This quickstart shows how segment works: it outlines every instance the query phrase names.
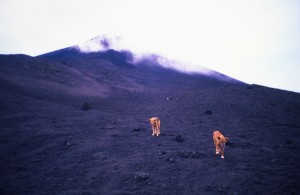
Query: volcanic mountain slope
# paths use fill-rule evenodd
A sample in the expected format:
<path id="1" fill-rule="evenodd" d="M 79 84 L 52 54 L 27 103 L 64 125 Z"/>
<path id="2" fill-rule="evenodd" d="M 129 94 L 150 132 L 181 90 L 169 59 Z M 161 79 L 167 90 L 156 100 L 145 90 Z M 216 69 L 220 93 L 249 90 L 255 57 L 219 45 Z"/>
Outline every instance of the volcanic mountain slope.
<path id="1" fill-rule="evenodd" d="M 110 51 L 84 54 L 69 48 L 36 57 L 21 55 L 0 55 L 0 90 L 1 94 L 0 137 L 1 150 L 0 157 L 0 194 L 221 194 L 300 194 L 299 181 L 300 139 L 300 94 L 256 85 L 248 85 L 214 72 L 213 76 L 198 74 L 187 74 L 164 68 L 151 59 L 145 60 L 137 64 L 129 63 L 133 56 L 128 52 Z M 225 160 L 216 155 L 211 134 L 217 129 L 224 133 L 230 140 L 225 149 Z M 162 136 L 152 138 L 150 123 L 146 120 L 152 116 L 160 116 L 162 123 L 161 128 Z"/>

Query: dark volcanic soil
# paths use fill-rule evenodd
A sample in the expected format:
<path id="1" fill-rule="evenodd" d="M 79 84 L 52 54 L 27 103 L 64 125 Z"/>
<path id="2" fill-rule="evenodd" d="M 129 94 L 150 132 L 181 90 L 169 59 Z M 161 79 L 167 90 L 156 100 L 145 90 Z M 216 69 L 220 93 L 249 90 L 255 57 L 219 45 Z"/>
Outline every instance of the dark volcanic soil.
<path id="1" fill-rule="evenodd" d="M 299 176 L 300 172 L 300 94 L 254 85 L 248 85 L 230 80 L 226 81 L 200 75 L 189 75 L 153 66 L 120 65 L 109 59 L 95 55 L 64 55 L 58 52 L 52 55 L 36 58 L 21 55 L 7 56 L 0 56 L 0 145 L 0 194 L 300 194 Z M 225 148 L 225 160 L 216 155 L 211 133 L 218 128 L 230 141 Z M 156 137 L 151 136 L 151 127 L 147 120 L 150 116 L 160 116 L 162 136 Z"/>

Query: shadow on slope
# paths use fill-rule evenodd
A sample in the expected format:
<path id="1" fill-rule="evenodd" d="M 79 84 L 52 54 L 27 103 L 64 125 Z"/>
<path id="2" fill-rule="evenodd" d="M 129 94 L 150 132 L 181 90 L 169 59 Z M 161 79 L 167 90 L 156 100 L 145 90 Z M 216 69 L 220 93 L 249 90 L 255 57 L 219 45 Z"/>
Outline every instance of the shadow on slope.
<path id="1" fill-rule="evenodd" d="M 19 55 L 0 55 L 0 71 L 1 69 L 0 77 L 2 81 L 1 85 L 8 90 L 12 90 L 15 88 L 24 92 L 27 92 L 46 97 L 58 97 L 61 95 L 77 96 L 78 97 L 83 96 L 104 97 L 108 96 L 109 92 L 108 87 L 94 80 L 84 73 L 72 67 L 56 62 L 45 59 L 34 58 L 29 56 Z"/>

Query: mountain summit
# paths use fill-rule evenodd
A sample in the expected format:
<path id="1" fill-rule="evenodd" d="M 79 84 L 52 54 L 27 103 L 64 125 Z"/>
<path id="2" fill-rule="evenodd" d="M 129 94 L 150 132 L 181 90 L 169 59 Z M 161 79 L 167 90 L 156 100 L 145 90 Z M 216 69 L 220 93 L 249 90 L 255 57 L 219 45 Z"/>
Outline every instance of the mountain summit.
<path id="1" fill-rule="evenodd" d="M 71 47 L 45 54 L 37 57 L 37 58 L 51 60 L 63 64 L 69 67 L 75 68 L 81 72 L 83 72 L 97 82 L 102 84 L 114 91 L 117 89 L 123 90 L 128 89 L 132 90 L 134 89 L 139 90 L 143 89 L 146 93 L 149 89 L 158 88 L 154 90 L 173 91 L 174 86 L 183 90 L 195 88 L 205 88 L 213 86 L 222 86 L 226 84 L 243 84 L 243 83 L 220 73 L 207 69 L 200 73 L 194 73 L 190 74 L 178 71 L 161 63 L 163 60 L 166 62 L 163 57 L 156 55 L 149 55 L 137 60 L 132 52 L 124 50 L 116 51 L 118 50 L 108 49 L 103 51 L 84 53 L 80 51 L 77 47 Z"/>

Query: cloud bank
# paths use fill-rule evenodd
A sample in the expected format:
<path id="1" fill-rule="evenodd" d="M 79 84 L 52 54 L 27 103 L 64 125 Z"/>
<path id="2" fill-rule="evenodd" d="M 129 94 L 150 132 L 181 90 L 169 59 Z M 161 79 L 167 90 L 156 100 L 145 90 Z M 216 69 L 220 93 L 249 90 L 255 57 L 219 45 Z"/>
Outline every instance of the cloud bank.
<path id="1" fill-rule="evenodd" d="M 122 38 L 121 48 L 128 48 L 137 53 L 153 53 L 190 64 L 189 69 L 193 70 L 204 66 L 248 83 L 255 83 L 278 88 L 288 89 L 300 92 L 300 77 L 294 74 L 300 71 L 300 0 L 230 0 L 226 1 L 218 0 L 211 1 L 193 0 L 182 1 L 178 0 L 125 0 L 66 0 L 62 1 L 58 0 L 45 1 L 33 0 L 22 1 L 14 0 L 2 0 L 0 8 L 0 53 L 23 53 L 31 55 L 38 55 L 80 43 L 98 35 L 116 35 Z M 84 50 L 105 49 L 111 48 L 114 40 L 108 40 L 96 45 L 86 45 Z"/>

